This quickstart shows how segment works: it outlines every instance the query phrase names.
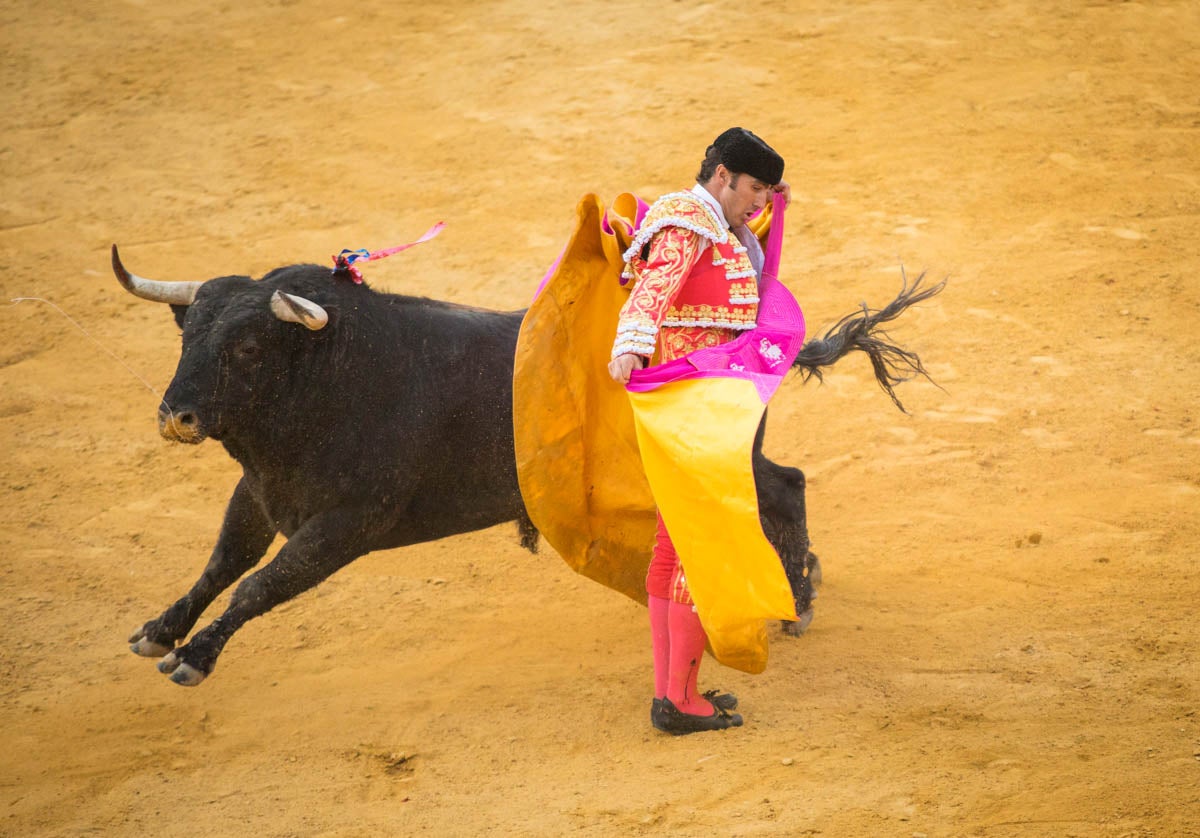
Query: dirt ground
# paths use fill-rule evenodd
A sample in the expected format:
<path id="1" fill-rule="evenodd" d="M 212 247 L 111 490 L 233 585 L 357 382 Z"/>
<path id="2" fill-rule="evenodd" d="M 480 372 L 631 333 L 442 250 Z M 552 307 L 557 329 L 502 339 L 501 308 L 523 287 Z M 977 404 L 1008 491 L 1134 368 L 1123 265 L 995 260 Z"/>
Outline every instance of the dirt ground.
<path id="1" fill-rule="evenodd" d="M 471 835 L 1200 836 L 1200 703 L 1195 546 L 1200 537 L 1200 345 L 1200 6 L 1193 2 L 868 2 L 653 3 L 415 2 L 96 3 L 0 3 L 3 86 L 0 317 L 0 550 L 0 834 L 16 836 L 288 836 Z M 810 528 L 826 573 L 811 631 L 799 640 L 773 633 L 771 666 L 753 678 L 708 662 L 702 680 L 740 694 L 747 726 L 724 734 L 669 738 L 648 727 L 651 676 L 646 616 L 639 606 L 574 574 L 550 551 L 526 555 L 509 526 L 367 557 L 236 634 L 211 678 L 195 689 L 177 687 L 126 648 L 126 635 L 185 591 L 204 565 L 238 470 L 219 445 L 171 446 L 155 433 L 156 400 L 174 373 L 179 336 L 166 308 L 126 296 L 107 268 L 113 241 L 135 273 L 162 279 L 202 279 L 407 242 L 441 218 L 450 224 L 437 241 L 368 268 L 376 288 L 505 309 L 521 308 L 566 239 L 580 195 L 657 194 L 690 184 L 706 143 L 732 123 L 751 127 L 784 153 L 794 191 L 782 271 L 816 331 L 857 306 L 891 300 L 905 270 L 951 277 L 946 293 L 899 322 L 892 335 L 922 355 L 940 385 L 906 384 L 904 416 L 874 387 L 864 358 L 846 359 L 823 385 L 788 382 L 772 405 L 767 453 L 809 474 Z"/>

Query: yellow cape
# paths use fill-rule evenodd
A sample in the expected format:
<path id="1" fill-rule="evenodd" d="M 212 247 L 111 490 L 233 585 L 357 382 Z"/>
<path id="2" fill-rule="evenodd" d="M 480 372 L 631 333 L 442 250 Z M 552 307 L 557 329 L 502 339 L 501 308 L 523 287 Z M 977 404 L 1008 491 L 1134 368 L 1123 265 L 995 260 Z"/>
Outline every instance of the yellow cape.
<path id="1" fill-rule="evenodd" d="M 729 378 L 705 378 L 674 382 L 649 392 L 630 392 L 643 466 L 684 570 L 691 596 L 709 639 L 710 649 L 719 662 L 750 673 L 764 670 L 767 658 L 766 619 L 796 619 L 794 600 L 779 557 L 761 529 L 751 455 L 754 439 L 765 407 L 752 381 Z"/>

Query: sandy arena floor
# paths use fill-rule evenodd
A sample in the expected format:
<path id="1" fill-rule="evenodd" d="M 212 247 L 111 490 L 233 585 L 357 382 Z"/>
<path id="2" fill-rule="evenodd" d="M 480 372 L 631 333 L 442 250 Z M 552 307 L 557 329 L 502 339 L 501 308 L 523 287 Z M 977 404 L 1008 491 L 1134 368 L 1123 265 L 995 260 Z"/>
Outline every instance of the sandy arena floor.
<path id="1" fill-rule="evenodd" d="M 905 385 L 906 417 L 874 387 L 864 358 L 845 360 L 822 386 L 787 383 L 772 408 L 767 453 L 808 473 L 811 532 L 826 573 L 812 630 L 800 640 L 774 635 L 770 668 L 755 678 L 707 664 L 703 680 L 740 694 L 748 726 L 725 734 L 670 739 L 649 729 L 650 661 L 644 610 L 572 573 L 553 553 L 524 554 L 510 526 L 368 557 L 239 632 L 204 685 L 180 689 L 126 649 L 125 636 L 182 594 L 204 566 L 238 469 L 218 445 L 173 446 L 155 433 L 156 396 L 52 307 L 35 301 L 0 307 L 0 552 L 0 835 L 310 836 L 460 835 L 1185 836 L 1200 836 L 1200 741 L 1196 542 L 1200 541 L 1200 344 L 1200 6 L 1194 2 L 761 2 L 756 4 L 464 2 L 258 3 L 50 3 L 0 3 L 3 106 L 0 299 L 45 297 L 160 392 L 172 377 L 180 341 L 166 308 L 126 296 L 107 269 L 113 241 L 136 273 L 163 279 L 201 279 L 406 242 L 443 217 L 451 224 L 437 241 L 368 269 L 378 289 L 519 309 L 565 240 L 582 193 L 654 195 L 690 184 L 705 144 L 731 123 L 753 128 L 784 153 L 794 191 L 782 272 L 816 331 L 857 306 L 892 299 L 904 268 L 952 278 L 946 293 L 899 323 L 892 335 L 921 354 L 942 387 Z"/>

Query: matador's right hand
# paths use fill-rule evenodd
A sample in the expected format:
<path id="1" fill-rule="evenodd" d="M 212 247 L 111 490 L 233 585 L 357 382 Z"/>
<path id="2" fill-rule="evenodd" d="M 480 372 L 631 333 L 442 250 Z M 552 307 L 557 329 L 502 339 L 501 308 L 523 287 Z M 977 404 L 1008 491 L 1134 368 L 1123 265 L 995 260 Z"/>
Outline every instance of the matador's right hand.
<path id="1" fill-rule="evenodd" d="M 641 369 L 644 365 L 644 357 L 631 353 L 627 353 L 614 358 L 607 367 L 611 377 L 616 381 L 622 384 L 628 384 L 633 369 Z"/>

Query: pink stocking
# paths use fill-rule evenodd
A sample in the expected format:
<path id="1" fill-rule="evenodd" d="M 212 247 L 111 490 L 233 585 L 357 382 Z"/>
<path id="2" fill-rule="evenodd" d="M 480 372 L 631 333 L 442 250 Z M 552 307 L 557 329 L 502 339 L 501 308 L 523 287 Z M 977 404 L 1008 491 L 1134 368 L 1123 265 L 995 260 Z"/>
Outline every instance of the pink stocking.
<path id="1" fill-rule="evenodd" d="M 668 612 L 670 669 L 667 681 L 667 696 L 679 711 L 690 714 L 708 716 L 714 712 L 712 705 L 699 694 L 697 686 L 699 668 L 705 649 L 706 635 L 698 616 L 691 605 L 670 602 Z"/>
<path id="2" fill-rule="evenodd" d="M 667 689 L 669 668 L 670 640 L 668 618 L 670 601 L 651 594 L 648 599 L 648 606 L 651 628 L 654 666 L 655 698 L 664 698 L 667 694 Z"/>

